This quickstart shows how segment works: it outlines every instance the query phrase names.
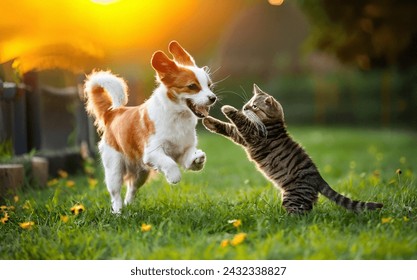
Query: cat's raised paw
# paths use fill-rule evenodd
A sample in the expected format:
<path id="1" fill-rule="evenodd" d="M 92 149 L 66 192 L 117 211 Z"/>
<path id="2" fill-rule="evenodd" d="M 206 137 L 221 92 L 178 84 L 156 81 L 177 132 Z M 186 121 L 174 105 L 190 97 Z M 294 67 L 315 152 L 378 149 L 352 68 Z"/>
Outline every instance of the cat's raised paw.
<path id="1" fill-rule="evenodd" d="M 209 117 L 205 117 L 202 121 L 203 124 L 208 130 L 215 131 L 216 125 L 216 124 L 218 121 L 218 120 L 212 117 L 208 116 Z"/>
<path id="2" fill-rule="evenodd" d="M 221 110 L 224 113 L 222 114 L 228 115 L 230 114 L 238 111 L 237 109 L 231 106 L 227 105 L 226 105 L 222 107 Z"/>

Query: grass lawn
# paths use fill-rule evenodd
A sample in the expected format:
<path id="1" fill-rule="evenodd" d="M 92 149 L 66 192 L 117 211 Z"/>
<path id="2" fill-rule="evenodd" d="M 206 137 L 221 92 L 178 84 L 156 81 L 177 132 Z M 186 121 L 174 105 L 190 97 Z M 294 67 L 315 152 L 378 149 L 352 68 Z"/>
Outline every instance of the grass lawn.
<path id="1" fill-rule="evenodd" d="M 200 147 L 206 152 L 208 159 L 204 171 L 198 173 L 186 172 L 178 185 L 170 186 L 161 175 L 157 175 L 139 191 L 136 201 L 119 216 L 111 215 L 109 196 L 103 182 L 103 175 L 99 162 L 87 166 L 88 175 L 71 176 L 50 181 L 50 186 L 45 189 L 27 189 L 1 209 L 0 218 L 4 218 L 7 211 L 8 221 L 0 224 L 0 259 L 417 259 L 417 185 L 416 181 L 417 163 L 417 135 L 408 133 L 385 130 L 370 130 L 346 128 L 298 128 L 289 129 L 293 137 L 303 145 L 316 163 L 325 179 L 338 191 L 355 199 L 384 202 L 384 209 L 375 212 L 351 213 L 321 196 L 313 212 L 304 216 L 288 216 L 280 206 L 281 202 L 279 193 L 255 168 L 247 159 L 243 150 L 222 137 L 200 131 L 199 135 Z M 73 214 L 70 209 L 77 204 L 82 204 L 86 209 L 77 215 Z M 25 222 L 34 222 L 25 229 L 20 226 Z M 233 224 L 230 220 L 240 220 L 241 225 Z"/>

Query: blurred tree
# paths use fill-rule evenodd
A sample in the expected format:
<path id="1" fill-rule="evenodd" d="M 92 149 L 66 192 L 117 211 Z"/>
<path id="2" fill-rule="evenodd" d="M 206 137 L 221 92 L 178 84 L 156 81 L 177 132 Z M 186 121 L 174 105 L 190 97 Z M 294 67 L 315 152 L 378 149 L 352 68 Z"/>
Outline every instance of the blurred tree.
<path id="1" fill-rule="evenodd" d="M 364 70 L 383 68 L 394 66 L 403 71 L 417 64 L 417 1 L 413 0 L 353 0 L 349 1 L 341 0 L 298 0 L 300 6 L 306 13 L 312 24 L 312 29 L 306 46 L 334 54 L 342 63 L 353 64 Z"/>

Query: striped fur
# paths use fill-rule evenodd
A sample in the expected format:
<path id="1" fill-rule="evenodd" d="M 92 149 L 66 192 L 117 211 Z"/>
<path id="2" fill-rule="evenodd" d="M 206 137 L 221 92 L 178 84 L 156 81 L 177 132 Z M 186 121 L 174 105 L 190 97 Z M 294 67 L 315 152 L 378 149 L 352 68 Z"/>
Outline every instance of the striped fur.
<path id="1" fill-rule="evenodd" d="M 374 210 L 382 207 L 382 203 L 356 201 L 340 194 L 331 188 L 321 176 L 316 166 L 302 147 L 291 138 L 286 129 L 283 110 L 280 103 L 254 85 L 254 96 L 240 111 L 230 106 L 222 106 L 222 113 L 230 120 L 230 124 L 207 116 L 203 121 L 204 126 L 209 130 L 222 135 L 243 146 L 251 159 L 255 162 L 259 170 L 278 187 L 282 190 L 282 204 L 288 213 L 305 213 L 311 211 L 318 198 L 319 193 L 347 209 L 355 211 L 366 210 Z"/>

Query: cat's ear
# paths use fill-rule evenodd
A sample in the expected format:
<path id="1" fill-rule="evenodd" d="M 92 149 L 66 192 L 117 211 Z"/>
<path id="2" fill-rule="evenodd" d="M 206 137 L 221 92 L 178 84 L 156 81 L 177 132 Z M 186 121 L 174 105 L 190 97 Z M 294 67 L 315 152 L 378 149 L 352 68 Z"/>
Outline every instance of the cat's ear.
<path id="1" fill-rule="evenodd" d="M 173 55 L 175 61 L 180 64 L 187 66 L 196 66 L 195 62 L 192 56 L 176 41 L 171 41 L 168 48 L 169 48 L 169 52 Z"/>
<path id="2" fill-rule="evenodd" d="M 266 98 L 265 101 L 266 104 L 273 107 L 277 107 L 276 104 L 276 102 L 272 96 L 270 96 Z"/>
<path id="3" fill-rule="evenodd" d="M 258 95 L 267 94 L 261 90 L 256 84 L 253 84 L 253 93 L 254 95 Z"/>

